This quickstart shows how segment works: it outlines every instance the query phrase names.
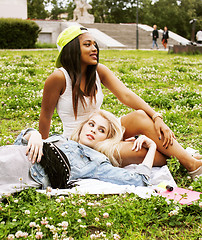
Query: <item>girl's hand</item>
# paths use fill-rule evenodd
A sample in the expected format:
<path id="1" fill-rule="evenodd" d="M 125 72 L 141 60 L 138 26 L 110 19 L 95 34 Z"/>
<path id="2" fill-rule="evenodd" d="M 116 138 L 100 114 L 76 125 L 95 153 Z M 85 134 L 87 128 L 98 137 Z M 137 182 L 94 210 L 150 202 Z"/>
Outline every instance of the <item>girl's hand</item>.
<path id="1" fill-rule="evenodd" d="M 36 131 L 32 131 L 28 133 L 28 144 L 27 148 L 26 155 L 29 155 L 29 160 L 33 162 L 31 163 L 40 162 L 41 158 L 43 154 L 42 149 L 43 151 L 43 143 L 42 138 L 40 133 Z"/>
<path id="2" fill-rule="evenodd" d="M 155 147 L 156 149 L 156 145 L 154 141 L 144 135 L 140 135 L 134 142 L 134 144 L 132 150 L 139 151 L 142 147 L 147 148 Z"/>
<path id="3" fill-rule="evenodd" d="M 161 118 L 157 117 L 154 122 L 155 128 L 157 132 L 159 139 L 160 141 L 162 138 L 162 133 L 164 138 L 163 145 L 166 148 L 168 148 L 169 144 L 173 145 L 173 138 L 176 139 L 175 135 L 174 134 L 169 127 L 165 124 Z"/>
<path id="4" fill-rule="evenodd" d="M 131 137 L 124 140 L 125 141 L 129 142 L 133 142 L 137 139 L 135 137 Z"/>

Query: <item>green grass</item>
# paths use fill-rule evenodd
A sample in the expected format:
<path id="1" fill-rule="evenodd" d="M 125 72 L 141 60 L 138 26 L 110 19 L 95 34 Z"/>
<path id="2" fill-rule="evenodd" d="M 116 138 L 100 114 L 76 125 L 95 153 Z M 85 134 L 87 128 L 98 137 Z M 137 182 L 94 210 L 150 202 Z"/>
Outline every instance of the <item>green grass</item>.
<path id="1" fill-rule="evenodd" d="M 37 193 L 33 188 L 12 196 L 8 196 L 0 204 L 0 239 L 5 239 L 10 234 L 14 234 L 20 230 L 28 233 L 27 239 L 34 239 L 37 231 L 43 232 L 43 239 L 64 239 L 63 235 L 77 239 L 90 239 L 94 233 L 94 239 L 116 239 L 116 233 L 123 239 L 201 239 L 201 203 L 197 202 L 193 205 L 183 206 L 173 202 L 169 204 L 161 197 L 153 197 L 149 199 L 141 199 L 133 194 L 118 195 L 110 196 L 72 195 L 62 200 L 58 200 L 58 197 L 51 197 Z M 162 51 L 112 50 L 101 50 L 100 55 L 100 62 L 106 65 L 131 89 L 144 99 L 157 111 L 161 112 L 164 116 L 165 121 L 172 129 L 183 147 L 193 147 L 201 152 L 202 114 L 201 98 L 202 82 L 202 64 L 201 55 L 180 55 L 168 54 Z M 47 77 L 54 69 L 54 62 L 58 50 L 41 51 L 0 51 L 0 145 L 12 144 L 21 130 L 30 127 L 38 128 L 38 123 L 44 82 Z M 187 172 L 176 159 L 169 159 L 168 165 L 179 187 L 191 188 L 202 193 L 202 177 L 195 182 L 188 178 Z M 117 116 L 128 113 L 132 110 L 122 104 L 104 87 L 105 94 L 103 108 L 112 112 Z M 62 133 L 62 125 L 56 111 L 52 119 L 51 132 Z M 80 207 L 86 210 L 86 217 L 82 217 L 79 211 Z M 61 224 L 64 220 L 68 222 L 67 230 L 62 229 Z M 169 216 L 170 212 L 177 208 L 177 215 Z M 43 225 L 42 218 L 47 218 L 48 225 Z M 29 226 L 30 222 L 35 222 L 39 226 L 33 227 Z M 105 212 L 109 214 L 108 218 L 102 217 Z M 25 214 L 25 210 L 29 210 L 30 214 Z M 57 233 L 59 237 L 52 238 Z"/>
<path id="2" fill-rule="evenodd" d="M 37 48 L 57 48 L 56 44 L 46 43 L 37 42 L 35 46 Z"/>

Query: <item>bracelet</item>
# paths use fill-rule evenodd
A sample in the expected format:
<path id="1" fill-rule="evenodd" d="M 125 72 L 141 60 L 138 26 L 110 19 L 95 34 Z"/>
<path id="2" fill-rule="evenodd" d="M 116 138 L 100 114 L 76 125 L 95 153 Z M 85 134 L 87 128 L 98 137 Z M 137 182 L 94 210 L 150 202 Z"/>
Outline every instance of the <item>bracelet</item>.
<path id="1" fill-rule="evenodd" d="M 156 113 L 152 116 L 152 120 L 155 121 L 156 118 L 159 117 L 162 119 L 163 119 L 163 117 L 160 113 Z"/>

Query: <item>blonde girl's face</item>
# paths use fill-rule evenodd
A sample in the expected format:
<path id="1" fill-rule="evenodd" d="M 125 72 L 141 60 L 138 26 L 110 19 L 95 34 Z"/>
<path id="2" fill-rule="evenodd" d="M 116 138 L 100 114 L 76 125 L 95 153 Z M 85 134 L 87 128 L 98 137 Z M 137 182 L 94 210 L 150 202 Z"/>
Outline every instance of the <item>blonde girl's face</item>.
<path id="1" fill-rule="evenodd" d="M 79 36 L 80 45 L 81 55 L 81 65 L 87 66 L 90 65 L 96 65 L 97 63 L 97 57 L 98 51 L 97 53 L 96 43 L 94 39 L 90 33 L 84 33 Z"/>
<path id="2" fill-rule="evenodd" d="M 100 115 L 99 114 L 95 114 L 85 123 L 81 131 L 79 138 L 79 143 L 85 145 L 89 147 L 94 148 L 97 143 L 101 141 L 103 141 L 108 138 L 107 137 L 109 132 L 109 124 L 107 120 Z"/>

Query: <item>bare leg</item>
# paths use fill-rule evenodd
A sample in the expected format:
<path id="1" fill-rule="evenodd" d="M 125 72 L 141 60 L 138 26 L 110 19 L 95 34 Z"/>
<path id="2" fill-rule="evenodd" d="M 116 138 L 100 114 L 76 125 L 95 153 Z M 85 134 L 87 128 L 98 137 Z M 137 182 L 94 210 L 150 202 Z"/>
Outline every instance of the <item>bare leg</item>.
<path id="1" fill-rule="evenodd" d="M 166 149 L 163 145 L 163 138 L 159 140 L 155 129 L 154 124 L 150 117 L 143 111 L 142 110 L 138 110 L 130 113 L 125 116 L 122 117 L 121 120 L 122 125 L 124 126 L 126 130 L 124 135 L 124 139 L 140 134 L 143 134 L 152 139 L 157 145 L 157 149 L 161 155 L 155 155 L 163 158 L 159 161 L 162 163 L 161 165 L 165 164 L 165 159 L 164 155 L 168 157 L 172 156 L 177 158 L 182 165 L 189 171 L 193 171 L 197 169 L 198 167 L 202 166 L 202 161 L 199 161 L 193 157 L 175 140 L 173 141 L 173 145 L 168 145 L 170 146 Z M 122 158 L 123 162 L 123 165 L 124 165 L 128 164 L 125 158 Z M 158 162 L 155 158 L 155 164 L 156 166 Z M 125 160 L 126 164 L 124 164 Z M 125 156 L 124 153 L 123 156 Z"/>
<path id="2" fill-rule="evenodd" d="M 141 150 L 137 151 L 138 152 L 132 150 L 133 144 L 133 142 L 126 142 L 122 141 L 121 144 L 120 149 L 121 163 L 121 167 L 123 167 L 132 164 L 141 164 L 144 159 L 146 155 L 148 150 L 147 149 L 143 147 Z M 160 153 L 161 152 L 156 151 L 156 152 L 154 160 L 154 166 L 161 166 L 166 165 L 166 158 L 168 158 Z M 114 156 L 117 158 L 118 160 L 118 156 Z"/>

